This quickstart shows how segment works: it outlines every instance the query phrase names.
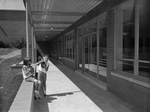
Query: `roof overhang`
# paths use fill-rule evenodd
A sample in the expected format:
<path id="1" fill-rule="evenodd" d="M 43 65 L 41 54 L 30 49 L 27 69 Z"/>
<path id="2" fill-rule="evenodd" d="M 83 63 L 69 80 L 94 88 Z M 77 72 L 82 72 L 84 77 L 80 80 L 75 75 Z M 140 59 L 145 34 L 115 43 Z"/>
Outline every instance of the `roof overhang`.
<path id="1" fill-rule="evenodd" d="M 32 21 L 32 25 L 33 23 L 36 39 L 39 41 L 44 41 L 42 40 L 49 41 L 55 37 L 69 27 L 74 23 L 84 16 L 91 10 L 101 3 L 104 0 L 29 0 L 28 3 L 30 9 L 30 13 L 29 11 Z M 24 1 L 25 3 L 25 0 Z"/>

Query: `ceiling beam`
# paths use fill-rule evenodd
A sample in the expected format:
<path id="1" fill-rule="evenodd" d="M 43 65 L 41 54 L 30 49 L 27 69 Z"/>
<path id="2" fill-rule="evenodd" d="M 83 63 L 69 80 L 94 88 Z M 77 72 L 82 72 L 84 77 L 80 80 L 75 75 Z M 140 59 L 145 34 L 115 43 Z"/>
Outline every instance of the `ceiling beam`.
<path id="1" fill-rule="evenodd" d="M 41 26 L 43 27 L 33 27 L 36 29 L 42 29 L 40 30 L 44 29 L 48 29 L 52 30 L 56 29 L 65 29 L 69 27 L 45 27 Z M 52 29 L 52 28 L 53 28 L 54 29 Z"/>
<path id="2" fill-rule="evenodd" d="M 75 22 L 67 21 L 48 21 L 44 22 L 40 21 L 34 21 L 34 24 L 73 24 Z"/>
<path id="3" fill-rule="evenodd" d="M 35 31 L 50 31 L 48 32 L 52 31 L 52 32 L 56 31 L 59 32 L 57 31 L 61 32 L 65 30 L 66 29 L 56 29 L 44 28 L 34 28 Z"/>
<path id="4" fill-rule="evenodd" d="M 35 32 L 35 34 L 42 35 L 56 35 L 60 33 L 61 32 L 49 32 L 51 33 L 45 32 Z"/>
<path id="5" fill-rule="evenodd" d="M 35 33 L 36 36 L 38 37 L 45 38 L 49 38 L 49 37 L 59 35 L 57 34 L 39 34 Z M 46 37 L 46 36 L 47 36 L 47 37 Z"/>
<path id="6" fill-rule="evenodd" d="M 58 16 L 82 16 L 86 15 L 86 13 L 76 12 L 51 12 L 37 11 L 32 11 L 32 15 L 45 15 Z"/>
<path id="7" fill-rule="evenodd" d="M 56 31 L 50 30 L 46 31 L 40 30 L 35 29 L 36 32 L 37 30 L 37 33 L 57 33 L 55 34 L 62 32 L 60 31 Z"/>

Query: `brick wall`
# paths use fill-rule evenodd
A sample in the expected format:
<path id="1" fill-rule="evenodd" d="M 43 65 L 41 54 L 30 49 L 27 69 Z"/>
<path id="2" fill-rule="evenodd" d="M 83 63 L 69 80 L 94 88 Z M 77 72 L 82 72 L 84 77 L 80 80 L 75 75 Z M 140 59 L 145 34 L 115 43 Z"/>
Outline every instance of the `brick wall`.
<path id="1" fill-rule="evenodd" d="M 117 96 L 126 102 L 130 104 L 135 107 L 136 110 L 134 111 L 139 112 L 150 112 L 150 89 L 147 88 L 136 84 L 125 80 L 114 76 L 110 76 L 109 79 L 109 89 L 108 89 L 109 91 Z"/>
<path id="2" fill-rule="evenodd" d="M 108 61 L 107 68 L 109 70 L 113 70 L 114 60 L 114 29 L 115 31 L 114 26 L 114 20 L 115 22 L 114 17 L 114 10 L 109 10 L 111 11 L 107 12 L 107 54 L 108 52 L 107 59 L 107 63 Z"/>

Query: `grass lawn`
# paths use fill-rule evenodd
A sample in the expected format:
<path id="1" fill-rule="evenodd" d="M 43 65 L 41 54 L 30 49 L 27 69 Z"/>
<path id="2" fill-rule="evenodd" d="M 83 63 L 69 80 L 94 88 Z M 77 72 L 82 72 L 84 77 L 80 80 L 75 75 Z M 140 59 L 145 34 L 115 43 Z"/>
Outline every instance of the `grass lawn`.
<path id="1" fill-rule="evenodd" d="M 23 79 L 21 73 L 21 69 L 11 69 L 11 65 L 17 63 L 19 63 L 21 61 L 21 57 L 20 55 L 12 58 L 6 59 L 0 64 L 0 112 L 8 112 L 11 105 L 21 84 Z M 9 50 L 3 50 L 0 54 L 3 52 L 3 53 L 7 54 L 13 50 L 11 49 L 7 49 Z"/>

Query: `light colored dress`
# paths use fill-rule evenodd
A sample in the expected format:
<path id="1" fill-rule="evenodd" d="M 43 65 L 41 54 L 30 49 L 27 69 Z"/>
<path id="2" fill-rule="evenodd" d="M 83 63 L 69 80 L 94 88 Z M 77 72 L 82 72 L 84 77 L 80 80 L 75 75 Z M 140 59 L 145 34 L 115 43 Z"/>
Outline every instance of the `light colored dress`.
<path id="1" fill-rule="evenodd" d="M 42 88 L 43 86 L 42 90 L 44 95 L 46 95 L 46 82 L 47 76 L 47 72 L 44 67 L 43 69 L 40 63 L 39 65 L 38 68 L 38 81 L 39 79 L 42 83 Z M 49 65 L 48 61 L 46 64 L 47 65 Z"/>

